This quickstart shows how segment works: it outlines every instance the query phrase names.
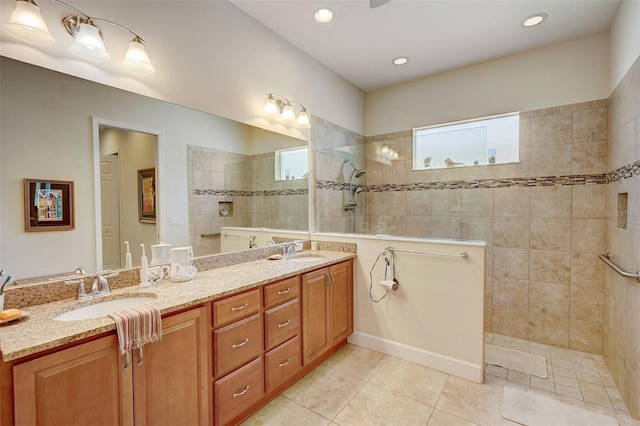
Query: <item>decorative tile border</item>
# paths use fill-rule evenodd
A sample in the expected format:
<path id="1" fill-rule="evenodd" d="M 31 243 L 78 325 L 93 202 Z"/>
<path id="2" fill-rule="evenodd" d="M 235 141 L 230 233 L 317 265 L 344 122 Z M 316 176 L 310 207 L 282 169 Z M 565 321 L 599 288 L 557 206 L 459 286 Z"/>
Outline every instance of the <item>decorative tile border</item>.
<path id="1" fill-rule="evenodd" d="M 606 173 L 606 183 L 613 183 L 622 180 L 631 178 L 640 175 L 640 160 L 622 167 L 610 172 Z"/>
<path id="2" fill-rule="evenodd" d="M 308 195 L 308 188 L 302 188 L 300 189 L 288 189 L 276 190 L 254 191 L 227 190 L 209 189 L 193 189 L 193 195 L 201 195 L 224 196 L 249 197 L 265 196 L 298 195 Z"/>
<path id="3" fill-rule="evenodd" d="M 366 192 L 410 191 L 429 190 L 492 188 L 525 187 L 562 186 L 611 183 L 630 178 L 640 175 L 640 160 L 604 174 L 590 174 L 513 178 L 460 180 L 397 184 L 393 183 L 366 186 Z M 308 195 L 308 188 L 292 189 L 257 191 L 224 190 L 208 189 L 194 189 L 193 195 L 234 196 L 245 196 L 249 197 L 268 196 Z M 316 189 L 333 190 L 343 190 L 348 188 L 348 184 L 340 182 L 317 180 Z"/>

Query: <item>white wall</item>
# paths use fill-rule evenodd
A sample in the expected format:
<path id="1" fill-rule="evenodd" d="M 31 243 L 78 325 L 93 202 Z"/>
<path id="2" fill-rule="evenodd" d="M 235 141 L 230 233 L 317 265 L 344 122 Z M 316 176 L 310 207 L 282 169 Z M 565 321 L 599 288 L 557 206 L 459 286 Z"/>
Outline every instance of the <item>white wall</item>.
<path id="1" fill-rule="evenodd" d="M 608 87 L 608 33 L 602 33 L 459 69 L 367 93 L 366 98 L 366 135 L 370 136 L 400 131 L 422 126 L 517 111 L 530 110 L 606 98 L 610 93 Z"/>
<path id="2" fill-rule="evenodd" d="M 334 234 L 311 234 L 311 240 L 357 243 L 357 257 L 354 261 L 354 332 L 349 340 L 356 344 L 423 365 L 479 383 L 483 382 L 484 350 L 484 290 L 485 242 L 400 238 L 381 238 L 374 236 Z M 396 277 L 400 284 L 400 289 L 376 304 L 369 299 L 370 271 L 379 253 L 387 246 L 402 249 L 456 254 L 468 252 L 467 258 L 398 253 L 396 257 Z M 373 273 L 373 292 L 378 298 L 384 293 L 378 283 L 383 279 L 384 267 L 380 260 Z"/>
<path id="3" fill-rule="evenodd" d="M 265 120 L 262 111 L 267 92 L 275 92 L 302 103 L 313 114 L 362 134 L 364 130 L 364 94 L 357 88 L 305 53 L 284 40 L 227 1 L 203 1 L 119 2 L 116 7 L 112 1 L 93 1 L 77 6 L 91 15 L 103 17 L 132 27 L 147 40 L 147 50 L 157 70 L 153 75 L 137 76 L 126 72 L 119 64 L 130 35 L 104 24 L 105 39 L 112 56 L 111 62 L 96 65 L 70 56 L 65 57 L 57 56 L 54 49 L 65 49 L 72 40 L 57 23 L 66 9 L 47 2 L 40 4 L 40 8 L 57 43 L 52 47 L 37 47 L 16 41 L 0 31 L 0 54 L 9 57 L 112 86 L 164 100 L 252 125 L 297 136 L 297 131 Z M 15 6 L 14 1 L 1 1 L 2 24 L 6 23 Z M 154 8 L 163 9 L 155 14 Z"/>
<path id="4" fill-rule="evenodd" d="M 609 92 L 612 93 L 620 81 L 631 67 L 640 54 L 640 0 L 627 0 L 622 3 L 611 29 L 610 42 L 610 58 L 609 63 L 610 71 Z"/>

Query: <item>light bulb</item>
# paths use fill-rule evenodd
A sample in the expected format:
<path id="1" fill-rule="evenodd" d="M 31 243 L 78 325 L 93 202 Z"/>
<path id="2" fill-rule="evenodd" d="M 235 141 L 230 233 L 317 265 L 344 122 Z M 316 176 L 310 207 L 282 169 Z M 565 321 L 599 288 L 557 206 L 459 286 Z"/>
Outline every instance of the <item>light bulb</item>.
<path id="1" fill-rule="evenodd" d="M 286 103 L 282 111 L 282 119 L 288 121 L 293 121 L 295 118 L 295 114 L 292 107 L 290 103 Z"/>
<path id="2" fill-rule="evenodd" d="M 310 124 L 309 116 L 306 110 L 304 109 L 298 114 L 297 121 L 298 125 L 305 126 L 309 126 Z"/>
<path id="3" fill-rule="evenodd" d="M 75 37 L 75 41 L 69 48 L 76 54 L 84 58 L 97 61 L 108 61 L 111 57 L 106 50 L 98 29 L 96 26 L 89 23 L 79 23 L 80 30 Z"/>
<path id="4" fill-rule="evenodd" d="M 274 115 L 278 114 L 278 107 L 277 102 L 273 96 L 272 95 L 268 95 L 268 97 L 266 101 L 263 109 L 266 115 Z"/>
<path id="5" fill-rule="evenodd" d="M 137 37 L 129 42 L 129 48 L 126 53 L 123 63 L 124 66 L 131 71 L 144 74 L 150 74 L 156 71 L 151 63 L 144 46 Z"/>
<path id="6" fill-rule="evenodd" d="M 24 41 L 42 45 L 49 45 L 54 44 L 54 39 L 49 33 L 47 25 L 41 15 L 39 7 L 36 4 L 21 0 L 16 1 L 16 8 L 11 15 L 10 21 L 5 26 L 5 30 L 12 35 Z"/>

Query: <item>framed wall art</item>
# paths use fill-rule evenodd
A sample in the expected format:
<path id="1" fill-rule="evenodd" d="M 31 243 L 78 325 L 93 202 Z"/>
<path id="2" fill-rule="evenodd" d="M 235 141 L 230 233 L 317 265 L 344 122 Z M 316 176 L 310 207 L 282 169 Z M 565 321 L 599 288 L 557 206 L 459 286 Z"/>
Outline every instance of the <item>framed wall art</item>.
<path id="1" fill-rule="evenodd" d="M 155 168 L 138 170 L 138 200 L 139 222 L 156 224 L 156 185 Z"/>
<path id="2" fill-rule="evenodd" d="M 25 232 L 40 231 L 51 231 L 70 230 L 75 228 L 74 213 L 74 182 L 70 181 L 65 181 L 45 179 L 38 179 L 24 178 L 24 205 L 25 227 Z"/>

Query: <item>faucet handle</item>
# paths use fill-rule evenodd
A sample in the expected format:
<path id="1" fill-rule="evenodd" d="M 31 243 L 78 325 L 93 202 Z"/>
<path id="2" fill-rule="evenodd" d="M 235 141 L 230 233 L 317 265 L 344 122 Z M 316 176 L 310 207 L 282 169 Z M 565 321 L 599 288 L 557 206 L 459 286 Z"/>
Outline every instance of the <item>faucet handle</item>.
<path id="1" fill-rule="evenodd" d="M 77 297 L 78 300 L 87 297 L 86 291 L 85 288 L 84 278 L 79 278 L 81 279 L 74 280 L 70 280 L 64 281 L 65 284 L 70 285 L 79 284 L 78 288 Z"/>

